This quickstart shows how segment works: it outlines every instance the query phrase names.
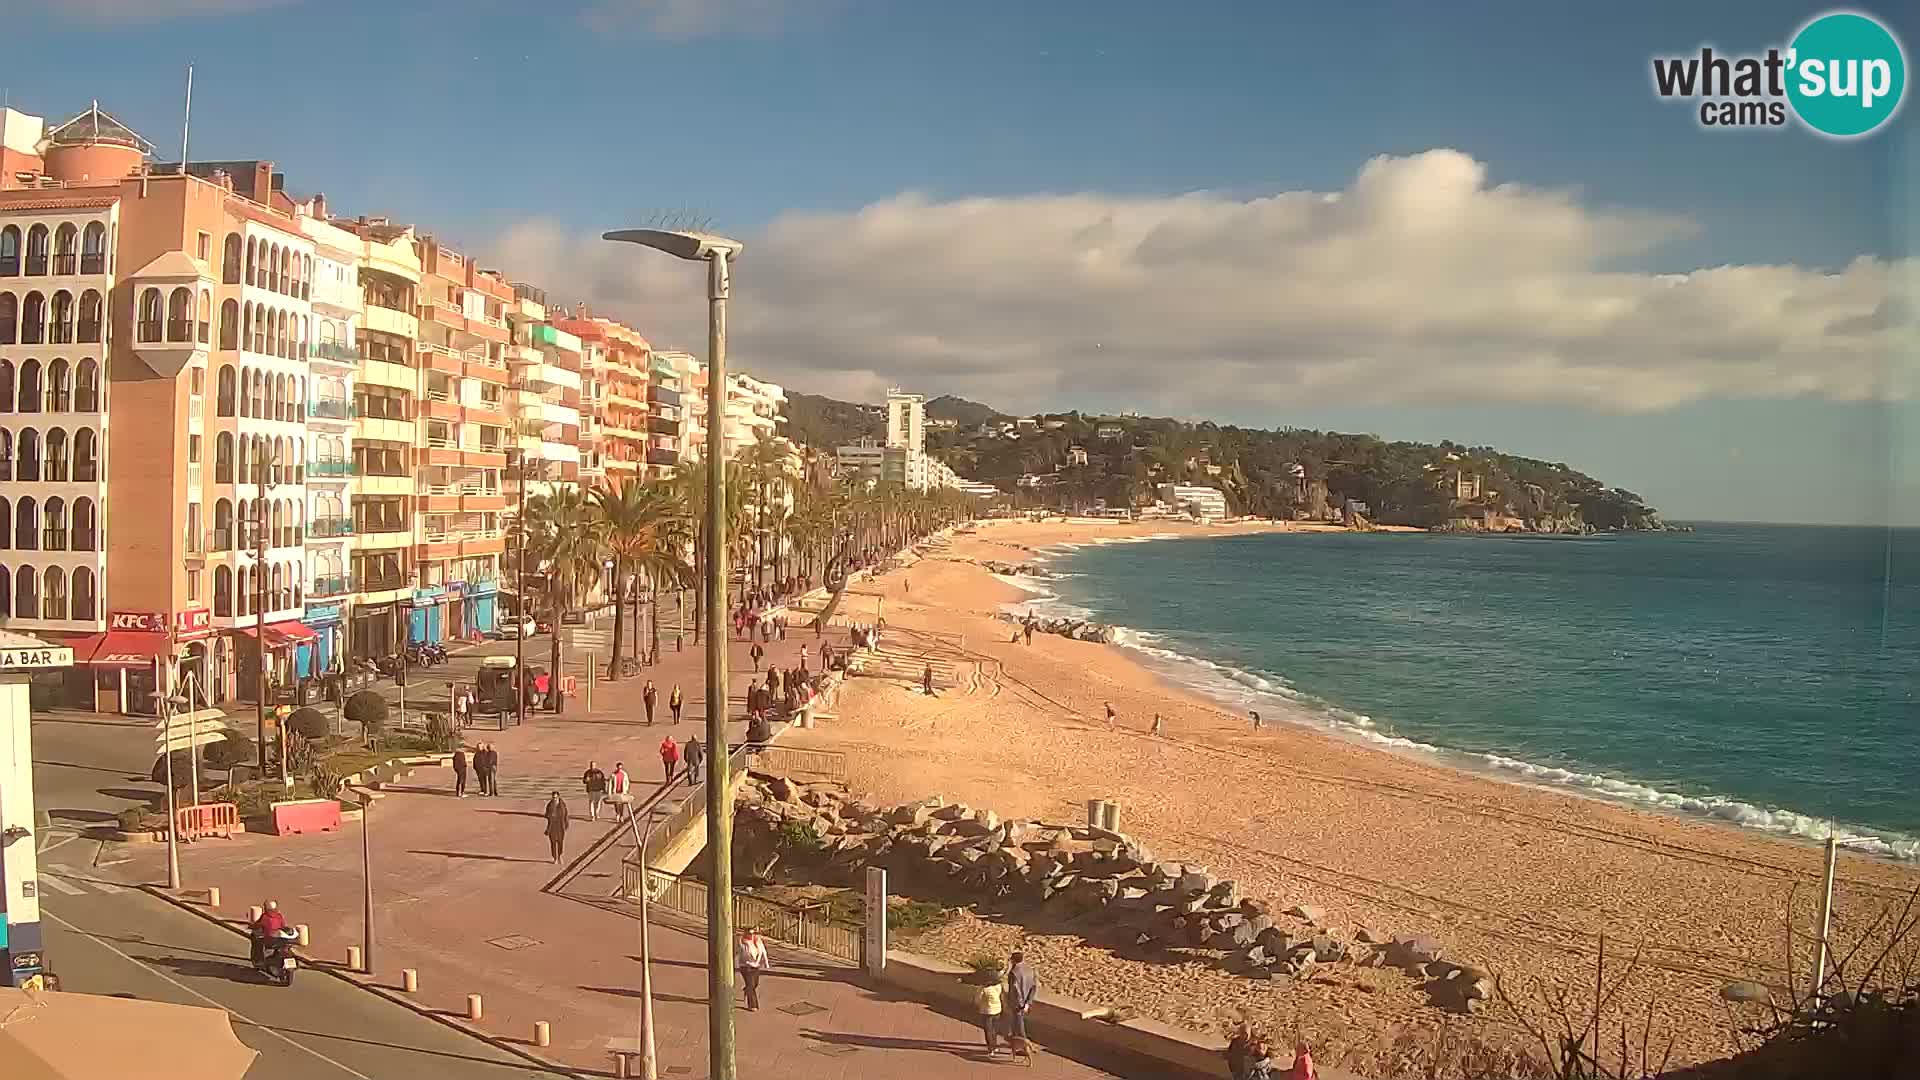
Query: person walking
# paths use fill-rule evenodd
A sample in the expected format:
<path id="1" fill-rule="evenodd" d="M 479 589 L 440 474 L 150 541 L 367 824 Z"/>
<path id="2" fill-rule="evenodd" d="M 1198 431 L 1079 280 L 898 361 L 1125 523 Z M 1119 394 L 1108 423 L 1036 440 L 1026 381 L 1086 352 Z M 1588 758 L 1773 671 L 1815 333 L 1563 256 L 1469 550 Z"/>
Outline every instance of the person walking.
<path id="1" fill-rule="evenodd" d="M 569 811 L 558 790 L 552 792 L 550 799 L 545 808 L 545 834 L 549 841 L 552 861 L 557 864 L 563 858 L 565 837 L 569 821 Z"/>
<path id="2" fill-rule="evenodd" d="M 678 744 L 669 733 L 663 740 L 659 748 L 659 753 L 662 761 L 665 783 L 671 785 L 676 779 L 680 762 L 680 750 Z"/>
<path id="3" fill-rule="evenodd" d="M 1157 736 L 1163 735 L 1164 731 L 1163 718 L 1161 714 L 1155 713 L 1153 719 L 1151 730 L 1151 734 Z"/>
<path id="4" fill-rule="evenodd" d="M 771 967 L 767 949 L 756 928 L 750 926 L 741 934 L 737 950 L 737 966 L 741 974 L 748 1011 L 757 1011 L 759 1007 L 759 980 Z"/>
<path id="5" fill-rule="evenodd" d="M 1011 1049 L 1022 1050 L 1027 1039 L 1026 1016 L 1036 999 L 1039 986 L 1037 977 L 1025 960 L 1023 952 L 1015 950 L 1010 957 L 1010 964 L 1006 978 L 1007 1029 Z"/>
<path id="6" fill-rule="evenodd" d="M 1030 648 L 1034 630 L 1034 623 L 1030 616 L 1024 623 L 1022 629 L 1024 634 L 1025 644 Z"/>
<path id="7" fill-rule="evenodd" d="M 472 765 L 479 788 L 479 794 L 485 796 L 490 794 L 491 749 L 489 743 L 481 743 L 473 756 Z"/>
<path id="8" fill-rule="evenodd" d="M 626 796 L 630 794 L 630 778 L 624 767 L 624 762 L 616 762 L 616 767 L 610 779 L 610 786 L 611 794 L 619 796 Z"/>
<path id="9" fill-rule="evenodd" d="M 676 726 L 680 723 L 683 705 L 683 695 L 680 687 L 676 685 L 671 692 L 669 699 L 669 706 L 672 722 Z"/>
<path id="10" fill-rule="evenodd" d="M 749 656 L 756 674 L 760 668 L 760 663 L 765 653 L 763 647 L 756 641 L 749 650 Z"/>
<path id="11" fill-rule="evenodd" d="M 929 662 L 923 669 L 922 680 L 923 693 L 928 696 L 934 696 L 935 692 L 934 687 L 934 674 L 932 666 Z"/>
<path id="12" fill-rule="evenodd" d="M 799 656 L 798 669 L 802 671 L 806 670 L 808 662 L 808 647 L 804 644 L 800 647 Z"/>
<path id="13" fill-rule="evenodd" d="M 466 690 L 462 689 L 455 692 L 453 699 L 454 721 L 456 728 L 464 728 L 468 726 L 468 719 L 469 701 Z"/>
<path id="14" fill-rule="evenodd" d="M 682 757 L 685 763 L 689 786 L 700 783 L 700 774 L 704 759 L 704 748 L 696 735 L 689 738 L 682 750 Z"/>
<path id="15" fill-rule="evenodd" d="M 596 761 L 591 761 L 582 778 L 586 791 L 589 810 L 589 821 L 598 821 L 598 812 L 608 793 L 606 776 L 598 767 Z"/>
<path id="16" fill-rule="evenodd" d="M 1117 714 L 1111 703 L 1107 702 L 1105 705 L 1105 714 L 1107 722 L 1111 725 L 1117 720 Z"/>
<path id="17" fill-rule="evenodd" d="M 1258 731 L 1262 729 L 1262 719 L 1258 711 L 1249 710 L 1249 714 L 1253 730 Z"/>
<path id="18" fill-rule="evenodd" d="M 657 698 L 657 690 L 652 680 L 648 678 L 643 689 L 642 696 L 647 725 L 651 726 L 654 721 L 654 715 Z"/>
<path id="19" fill-rule="evenodd" d="M 976 989 L 974 999 L 977 1020 L 983 1033 L 988 1055 L 994 1054 L 998 1048 L 998 1032 L 1004 1007 L 1004 987 L 996 970 L 980 975 L 981 983 Z"/>

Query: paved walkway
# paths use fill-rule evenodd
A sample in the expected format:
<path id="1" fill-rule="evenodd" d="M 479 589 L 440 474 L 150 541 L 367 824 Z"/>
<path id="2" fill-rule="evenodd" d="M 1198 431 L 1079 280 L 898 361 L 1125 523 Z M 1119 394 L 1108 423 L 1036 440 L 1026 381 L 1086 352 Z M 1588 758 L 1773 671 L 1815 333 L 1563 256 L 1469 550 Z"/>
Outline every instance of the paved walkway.
<path id="1" fill-rule="evenodd" d="M 559 789 L 575 808 L 567 856 L 576 857 L 613 827 L 587 821 L 579 775 L 591 757 L 607 771 L 624 759 L 641 795 L 658 785 L 658 741 L 667 733 L 681 741 L 700 729 L 699 652 L 690 647 L 650 671 L 663 701 L 676 679 L 687 689 L 686 721 L 649 727 L 638 719 L 640 678 L 600 687 L 592 714 L 571 707 L 564 716 L 542 715 L 522 728 L 475 734 L 501 749 L 501 796 L 452 798 L 450 769 L 423 769 L 373 807 L 370 836 L 376 911 L 375 979 L 397 987 L 401 968 L 416 968 L 424 1007 L 460 1011 L 469 992 L 484 996 L 486 1032 L 530 1040 L 535 1020 L 552 1023 L 551 1058 L 585 1070 L 609 1073 L 608 1039 L 632 1039 L 638 1031 L 638 924 L 625 905 L 603 901 L 614 888 L 615 856 L 595 860 L 561 892 L 542 891 L 561 869 L 549 861 L 540 809 L 549 791 Z M 776 972 L 763 983 L 763 1010 L 736 1013 L 740 1074 L 798 1080 L 884 1076 L 971 1077 L 1007 1064 L 986 1059 L 973 1024 L 864 986 L 855 971 L 774 948 Z M 316 957 L 345 959 L 345 948 L 362 940 L 363 881 L 361 827 L 350 823 L 338 833 L 281 838 L 254 836 L 200 842 L 182 849 L 187 887 L 221 886 L 227 916 L 273 896 L 294 922 L 310 925 Z M 657 925 L 653 934 L 656 1024 L 662 1076 L 706 1077 L 706 945 L 699 928 Z M 1030 1074 L 1050 1080 L 1109 1075 L 1044 1053 Z M 819 641 L 806 631 L 767 646 L 772 660 L 790 665 L 804 643 L 817 664 Z M 148 881 L 160 877 L 161 845 L 141 845 L 125 869 Z M 752 677 L 744 641 L 731 645 L 736 702 Z"/>

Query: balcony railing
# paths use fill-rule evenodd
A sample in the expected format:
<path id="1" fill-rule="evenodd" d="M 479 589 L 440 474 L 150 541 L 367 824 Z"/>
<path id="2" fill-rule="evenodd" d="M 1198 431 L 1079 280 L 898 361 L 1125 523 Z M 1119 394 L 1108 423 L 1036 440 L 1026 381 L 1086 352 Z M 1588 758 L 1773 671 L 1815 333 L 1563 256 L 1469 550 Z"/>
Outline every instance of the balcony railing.
<path id="1" fill-rule="evenodd" d="M 82 254 L 80 261 L 80 272 L 84 274 L 95 275 L 104 273 L 106 268 L 106 258 L 104 253 Z"/>
<path id="2" fill-rule="evenodd" d="M 310 537 L 321 539 L 346 537 L 354 535 L 354 523 L 351 517 L 339 516 L 341 517 L 321 517 L 313 519 L 309 524 L 308 533 Z"/>
<path id="3" fill-rule="evenodd" d="M 314 577 L 308 595 L 315 597 L 331 597 L 353 592 L 352 578 L 342 575 Z"/>
<path id="4" fill-rule="evenodd" d="M 312 355 L 316 358 L 325 359 L 347 364 L 358 364 L 359 354 L 355 348 L 335 342 L 321 342 L 312 345 Z"/>
<path id="5" fill-rule="evenodd" d="M 649 448 L 644 455 L 647 463 L 657 465 L 674 466 L 679 464 L 679 454 L 674 451 L 655 448 Z"/>
<path id="6" fill-rule="evenodd" d="M 379 534 L 386 535 L 408 532 L 412 529 L 409 521 L 403 519 L 389 520 L 376 520 L 358 519 L 354 524 L 354 531 L 360 535 Z"/>
<path id="7" fill-rule="evenodd" d="M 403 574 L 375 574 L 361 575 L 353 579 L 358 592 L 378 592 L 401 588 L 407 586 L 407 579 Z"/>
<path id="8" fill-rule="evenodd" d="M 352 403 L 343 399 L 319 399 L 309 403 L 308 416 L 345 420 L 355 418 L 356 412 Z"/>
<path id="9" fill-rule="evenodd" d="M 426 486 L 426 493 L 432 495 L 469 495 L 476 496 L 501 494 L 496 488 L 489 488 L 479 483 L 466 482 L 457 484 L 430 484 Z"/>
<path id="10" fill-rule="evenodd" d="M 307 471 L 310 475 L 321 476 L 352 476 L 358 474 L 357 464 L 352 461 L 334 460 L 308 462 Z"/>

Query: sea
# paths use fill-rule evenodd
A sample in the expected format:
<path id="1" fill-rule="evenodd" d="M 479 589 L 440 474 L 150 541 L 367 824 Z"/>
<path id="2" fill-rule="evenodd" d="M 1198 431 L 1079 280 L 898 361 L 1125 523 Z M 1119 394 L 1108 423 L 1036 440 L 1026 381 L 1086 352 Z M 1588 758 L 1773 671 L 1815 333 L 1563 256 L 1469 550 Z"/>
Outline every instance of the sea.
<path id="1" fill-rule="evenodd" d="M 1033 593 L 1007 610 L 1084 618 L 1117 626 L 1117 642 L 1158 673 L 1237 710 L 1260 710 L 1264 719 L 1305 724 L 1397 752 L 1437 759 L 1492 775 L 1802 839 L 1825 839 L 1831 820 L 1844 835 L 1872 837 L 1854 849 L 1908 862 L 1920 856 L 1920 530 L 1702 523 L 1694 531 L 1568 537 L 1522 537 L 1400 533 L 1291 533 L 1061 545 L 1038 553 L 1051 576 L 1002 578 Z"/>

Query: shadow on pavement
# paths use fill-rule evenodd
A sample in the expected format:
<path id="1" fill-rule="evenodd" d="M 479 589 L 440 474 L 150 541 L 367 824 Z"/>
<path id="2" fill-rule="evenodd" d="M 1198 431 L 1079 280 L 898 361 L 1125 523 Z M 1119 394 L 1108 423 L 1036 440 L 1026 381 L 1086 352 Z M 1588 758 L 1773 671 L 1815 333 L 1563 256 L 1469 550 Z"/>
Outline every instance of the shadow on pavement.
<path id="1" fill-rule="evenodd" d="M 495 854 L 409 849 L 408 853 L 418 855 L 440 856 L 445 858 L 512 862 L 550 864 L 551 859 L 517 857 Z"/>
<path id="2" fill-rule="evenodd" d="M 204 978 L 217 978 L 236 983 L 254 985 L 266 985 L 268 980 L 256 972 L 248 962 L 230 960 L 217 962 L 203 959 L 171 957 L 150 957 L 147 962 L 167 968 L 182 976 Z"/>
<path id="3" fill-rule="evenodd" d="M 954 1056 L 985 1059 L 987 1055 L 984 1045 L 978 1043 L 874 1036 L 803 1029 L 799 1034 L 805 1039 L 828 1044 L 873 1049 L 933 1051 Z"/>
<path id="4" fill-rule="evenodd" d="M 657 1002 L 662 1001 L 705 1006 L 709 999 L 705 996 L 695 996 L 666 993 L 656 990 L 653 994 L 653 999 Z M 581 985 L 579 990 L 613 996 L 636 999 L 641 996 L 640 991 L 632 988 L 602 987 Z"/>
<path id="5" fill-rule="evenodd" d="M 571 1073 L 541 1067 L 526 1059 L 502 1060 L 421 1048 L 400 1043 L 386 1042 L 333 1032 L 314 1031 L 289 1027 L 250 1024 L 235 1017 L 234 1027 L 253 1026 L 290 1036 L 299 1036 L 342 1043 L 385 1048 L 409 1053 L 483 1065 L 493 1065 L 525 1071 L 536 1076 L 567 1076 Z M 431 1010 L 455 1018 L 464 1019 L 464 1012 Z"/>

